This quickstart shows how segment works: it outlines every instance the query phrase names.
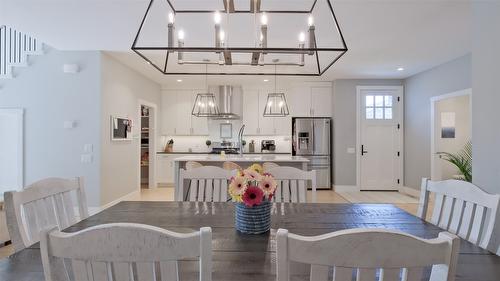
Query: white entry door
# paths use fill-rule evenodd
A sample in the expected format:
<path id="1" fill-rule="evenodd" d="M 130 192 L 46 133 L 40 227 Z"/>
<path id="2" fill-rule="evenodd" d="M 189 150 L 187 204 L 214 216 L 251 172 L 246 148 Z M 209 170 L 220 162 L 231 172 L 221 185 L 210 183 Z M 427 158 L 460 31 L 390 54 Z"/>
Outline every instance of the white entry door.
<path id="1" fill-rule="evenodd" d="M 3 192 L 11 190 L 21 190 L 23 186 L 23 109 L 0 109 L 0 197 L 3 197 Z"/>
<path id="2" fill-rule="evenodd" d="M 403 126 L 402 122 L 403 108 L 403 91 L 402 87 L 358 87 L 358 159 L 358 183 L 361 190 L 397 190 L 402 185 L 403 161 Z"/>

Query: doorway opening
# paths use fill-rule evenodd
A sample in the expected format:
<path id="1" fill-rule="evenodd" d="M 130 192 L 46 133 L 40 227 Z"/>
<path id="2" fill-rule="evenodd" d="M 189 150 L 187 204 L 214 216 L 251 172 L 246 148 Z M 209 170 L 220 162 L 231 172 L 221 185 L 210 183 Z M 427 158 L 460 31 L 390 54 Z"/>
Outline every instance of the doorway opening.
<path id="1" fill-rule="evenodd" d="M 156 115 L 157 109 L 156 105 L 143 101 L 139 101 L 139 123 L 140 131 L 139 154 L 139 185 L 141 189 L 146 188 L 154 188 L 157 186 L 156 181 L 155 169 L 156 159 L 155 155 L 156 151 Z"/>
<path id="2" fill-rule="evenodd" d="M 357 86 L 357 185 L 359 190 L 386 191 L 397 191 L 402 187 L 403 181 L 403 160 L 404 154 L 403 147 L 403 109 L 403 86 Z"/>
<path id="3" fill-rule="evenodd" d="M 23 189 L 23 139 L 24 113 L 23 109 L 0 109 L 0 181 L 0 199 L 3 198 L 4 191 L 19 190 Z"/>
<path id="4" fill-rule="evenodd" d="M 441 152 L 452 153 L 454 154 L 462 150 L 471 140 L 471 117 L 472 89 L 466 89 L 464 90 L 455 92 L 431 98 L 431 180 L 438 181 L 452 179 L 463 179 L 459 173 L 457 168 L 442 158 Z"/>

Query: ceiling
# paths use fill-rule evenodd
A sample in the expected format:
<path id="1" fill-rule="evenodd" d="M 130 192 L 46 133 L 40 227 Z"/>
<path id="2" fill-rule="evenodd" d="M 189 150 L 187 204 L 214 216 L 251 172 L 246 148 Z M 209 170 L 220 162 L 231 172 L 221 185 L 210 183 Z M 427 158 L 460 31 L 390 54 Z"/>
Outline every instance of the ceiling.
<path id="1" fill-rule="evenodd" d="M 347 78 L 405 78 L 471 52 L 471 14 L 470 1 L 446 0 L 332 0 L 333 5 L 345 38 L 349 51 L 324 76 L 317 78 L 279 78 L 280 81 L 297 80 L 319 80 L 328 81 Z M 143 60 L 130 52 L 131 45 L 148 4 L 150 0 L 0 0 L 0 16 L 2 23 L 33 34 L 48 44 L 60 50 L 102 50 L 161 84 L 170 85 L 180 79 L 194 83 L 204 83 L 204 77 L 183 77 L 165 76 L 155 70 Z M 231 81 L 262 81 L 265 77 L 241 77 L 231 77 Z M 228 76 L 209 77 L 211 83 L 228 81 Z M 174 0 L 185 5 L 196 5 L 201 0 Z M 286 0 L 288 5 L 297 5 L 305 0 Z M 218 0 L 202 0 L 203 3 Z M 404 71 L 396 71 L 400 67 L 404 67 Z M 277 2 L 285 0 L 271 0 Z"/>

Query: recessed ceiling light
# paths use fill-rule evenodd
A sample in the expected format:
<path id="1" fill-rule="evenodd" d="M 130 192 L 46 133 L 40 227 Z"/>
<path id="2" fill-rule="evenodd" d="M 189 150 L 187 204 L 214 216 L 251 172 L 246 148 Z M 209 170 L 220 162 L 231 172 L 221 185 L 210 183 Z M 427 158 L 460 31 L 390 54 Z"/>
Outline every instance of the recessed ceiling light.
<path id="1" fill-rule="evenodd" d="M 265 79 L 262 81 L 267 82 L 269 81 L 269 79 Z"/>
<path id="2" fill-rule="evenodd" d="M 396 69 L 398 70 L 396 71 L 402 71 L 406 70 L 402 67 L 400 67 Z"/>
<path id="3" fill-rule="evenodd" d="M 177 83 L 178 81 L 179 83 L 183 81 L 182 79 L 177 79 Z"/>

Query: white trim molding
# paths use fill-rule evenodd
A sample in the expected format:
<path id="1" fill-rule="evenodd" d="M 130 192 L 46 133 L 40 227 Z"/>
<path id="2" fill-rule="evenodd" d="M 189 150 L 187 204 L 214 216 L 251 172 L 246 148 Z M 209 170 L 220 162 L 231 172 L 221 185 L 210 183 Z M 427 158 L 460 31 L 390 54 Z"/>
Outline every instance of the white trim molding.
<path id="1" fill-rule="evenodd" d="M 359 192 L 360 190 L 358 186 L 354 185 L 334 185 L 334 191 L 337 192 Z"/>
<path id="2" fill-rule="evenodd" d="M 410 187 L 402 186 L 401 186 L 398 191 L 403 194 L 408 195 L 415 198 L 420 198 L 420 190 L 415 189 Z"/>
<path id="3" fill-rule="evenodd" d="M 434 156 L 436 152 L 435 145 L 436 147 L 435 138 L 436 138 L 435 133 L 435 110 L 436 112 L 435 104 L 440 101 L 452 98 L 460 97 L 465 96 L 470 96 L 470 107 L 472 110 L 472 88 L 466 89 L 450 93 L 432 97 L 430 98 L 431 108 L 430 112 L 431 116 L 430 133 L 430 140 L 431 150 L 430 152 L 431 180 L 438 180 L 435 169 L 435 158 Z"/>
<path id="4" fill-rule="evenodd" d="M 94 215 L 119 203 L 123 201 L 126 201 L 130 199 L 135 197 L 140 196 L 141 189 L 137 190 L 136 190 L 117 199 L 99 207 L 88 207 L 89 215 L 90 216 Z"/>

